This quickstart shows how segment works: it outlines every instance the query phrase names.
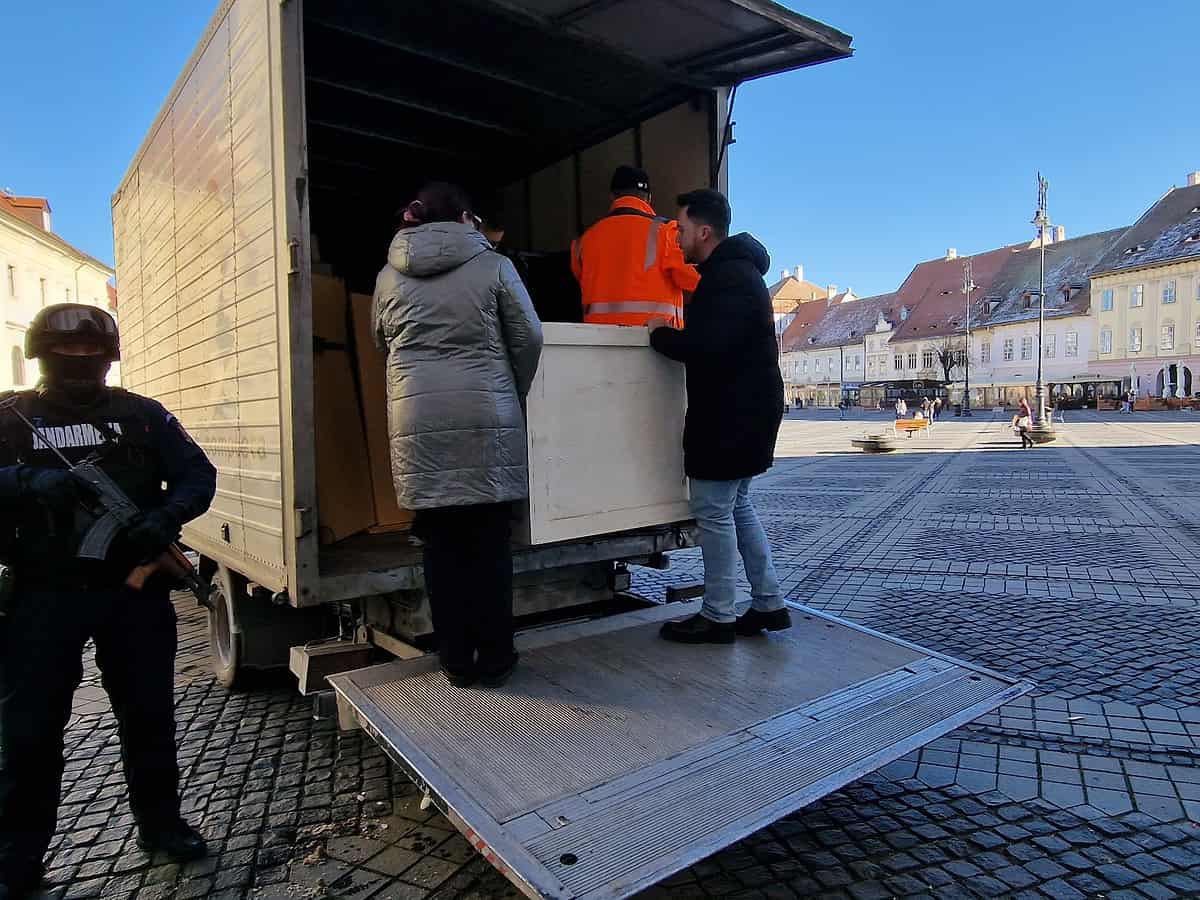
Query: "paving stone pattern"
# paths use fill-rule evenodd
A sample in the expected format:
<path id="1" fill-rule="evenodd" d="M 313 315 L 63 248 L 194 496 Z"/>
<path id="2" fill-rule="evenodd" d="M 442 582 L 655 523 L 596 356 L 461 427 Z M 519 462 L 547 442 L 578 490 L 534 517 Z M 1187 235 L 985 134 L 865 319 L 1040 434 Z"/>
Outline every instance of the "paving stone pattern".
<path id="1" fill-rule="evenodd" d="M 1003 420 L 943 418 L 929 435 L 884 458 L 849 451 L 849 438 L 888 426 L 886 415 L 862 414 L 844 422 L 828 410 L 791 413 L 780 436 L 778 463 L 755 492 L 788 598 L 1039 683 L 1036 691 L 694 866 L 644 894 L 656 898 L 930 897 L 1139 898 L 1200 897 L 1200 608 L 1200 445 L 1200 431 L 1181 414 L 1071 414 L 1056 443 L 1021 452 Z M 187 811 L 212 842 L 210 858 L 181 868 L 135 849 L 113 721 L 90 658 L 68 733 L 63 808 L 49 866 L 53 897 L 353 899 L 512 898 L 519 896 L 437 812 L 421 812 L 415 790 L 363 733 L 340 733 L 282 676 L 230 694 L 207 674 L 204 618 L 182 600 L 177 712 Z M 699 554 L 676 554 L 670 572 L 636 570 L 635 590 L 660 600 L 667 586 L 701 578 Z"/>

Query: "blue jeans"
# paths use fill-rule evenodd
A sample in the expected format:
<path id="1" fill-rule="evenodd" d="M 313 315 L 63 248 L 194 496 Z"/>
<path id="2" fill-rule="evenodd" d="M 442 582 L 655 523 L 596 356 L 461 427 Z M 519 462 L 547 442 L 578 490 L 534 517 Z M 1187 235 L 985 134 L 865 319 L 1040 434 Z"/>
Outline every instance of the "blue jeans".
<path id="1" fill-rule="evenodd" d="M 751 605 L 764 613 L 781 609 L 784 605 L 766 534 L 749 497 L 751 478 L 729 481 L 713 481 L 692 478 L 690 482 L 692 513 L 699 525 L 699 541 L 704 563 L 705 591 L 702 615 L 718 623 L 732 623 L 737 617 L 737 555 L 741 555 L 751 587 Z"/>

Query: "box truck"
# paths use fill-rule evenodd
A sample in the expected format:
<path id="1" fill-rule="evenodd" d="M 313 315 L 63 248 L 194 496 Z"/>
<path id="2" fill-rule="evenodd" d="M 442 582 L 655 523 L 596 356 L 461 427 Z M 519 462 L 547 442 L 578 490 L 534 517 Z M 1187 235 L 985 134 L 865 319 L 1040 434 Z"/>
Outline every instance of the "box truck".
<path id="1" fill-rule="evenodd" d="M 736 86 L 751 79 L 851 56 L 849 36 L 766 0 L 223 0 L 112 197 L 125 384 L 172 409 L 219 467 L 218 495 L 211 510 L 184 531 L 214 589 L 210 628 L 216 676 L 230 686 L 245 669 L 292 663 L 306 689 L 332 684 L 344 724 L 365 728 L 488 860 L 530 897 L 625 897 L 1026 691 L 1030 686 L 796 605 L 792 631 L 715 649 L 670 645 L 655 636 L 660 622 L 689 608 L 642 603 L 628 594 L 628 564 L 662 566 L 667 553 L 693 544 L 680 446 L 684 372 L 650 351 L 644 330 L 580 324 L 565 255 L 572 238 L 608 210 L 608 174 L 621 162 L 649 169 L 661 212 L 683 191 L 708 184 L 725 190 Z M 410 514 L 396 506 L 388 469 L 382 364 L 368 340 L 370 294 L 403 202 L 432 177 L 491 194 L 512 246 L 528 254 L 529 286 L 545 323 L 545 353 L 528 405 L 530 501 L 517 512 L 515 570 L 522 664 L 507 687 L 493 691 L 453 689 L 428 653 L 431 625 Z"/>

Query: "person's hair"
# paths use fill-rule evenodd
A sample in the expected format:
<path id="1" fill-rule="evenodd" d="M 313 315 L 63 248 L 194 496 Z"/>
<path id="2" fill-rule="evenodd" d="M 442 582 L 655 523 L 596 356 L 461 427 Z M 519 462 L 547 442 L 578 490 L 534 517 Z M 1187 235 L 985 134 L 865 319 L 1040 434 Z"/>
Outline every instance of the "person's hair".
<path id="1" fill-rule="evenodd" d="M 462 187 L 448 182 L 430 182 L 420 189 L 415 200 L 405 208 L 404 217 L 406 222 L 421 224 L 433 222 L 460 222 L 463 214 L 472 212 L 470 197 Z"/>
<path id="2" fill-rule="evenodd" d="M 727 237 L 731 221 L 731 209 L 727 199 L 721 192 L 710 189 L 698 189 L 679 195 L 677 199 L 678 208 L 686 211 L 689 218 L 702 224 L 707 225 L 720 237 Z"/>

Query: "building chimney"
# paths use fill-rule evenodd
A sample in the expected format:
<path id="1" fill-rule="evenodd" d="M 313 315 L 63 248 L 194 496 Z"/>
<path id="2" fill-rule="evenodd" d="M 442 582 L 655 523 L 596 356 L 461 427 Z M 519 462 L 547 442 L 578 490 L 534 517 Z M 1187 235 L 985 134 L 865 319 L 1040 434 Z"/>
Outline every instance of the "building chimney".
<path id="1" fill-rule="evenodd" d="M 836 284 L 828 284 L 827 287 L 827 299 L 832 299 L 838 292 L 838 288 Z"/>
<path id="2" fill-rule="evenodd" d="M 801 264 L 797 264 L 795 268 L 795 277 L 797 281 L 802 281 L 804 276 L 803 271 L 803 267 Z"/>
<path id="3" fill-rule="evenodd" d="M 1064 225 L 1056 225 L 1054 232 L 1054 243 L 1060 243 L 1066 241 L 1066 230 Z"/>
<path id="4" fill-rule="evenodd" d="M 1187 177 L 1187 185 L 1191 187 L 1200 186 L 1200 171 L 1194 171 L 1196 172 L 1189 173 Z"/>
<path id="5" fill-rule="evenodd" d="M 785 280 L 790 277 L 790 273 L 788 269 L 785 268 L 781 270 L 781 280 Z"/>
<path id="6" fill-rule="evenodd" d="M 953 260 L 957 259 L 958 254 L 956 248 L 951 247 L 947 249 L 945 257 L 946 260 Z"/>

